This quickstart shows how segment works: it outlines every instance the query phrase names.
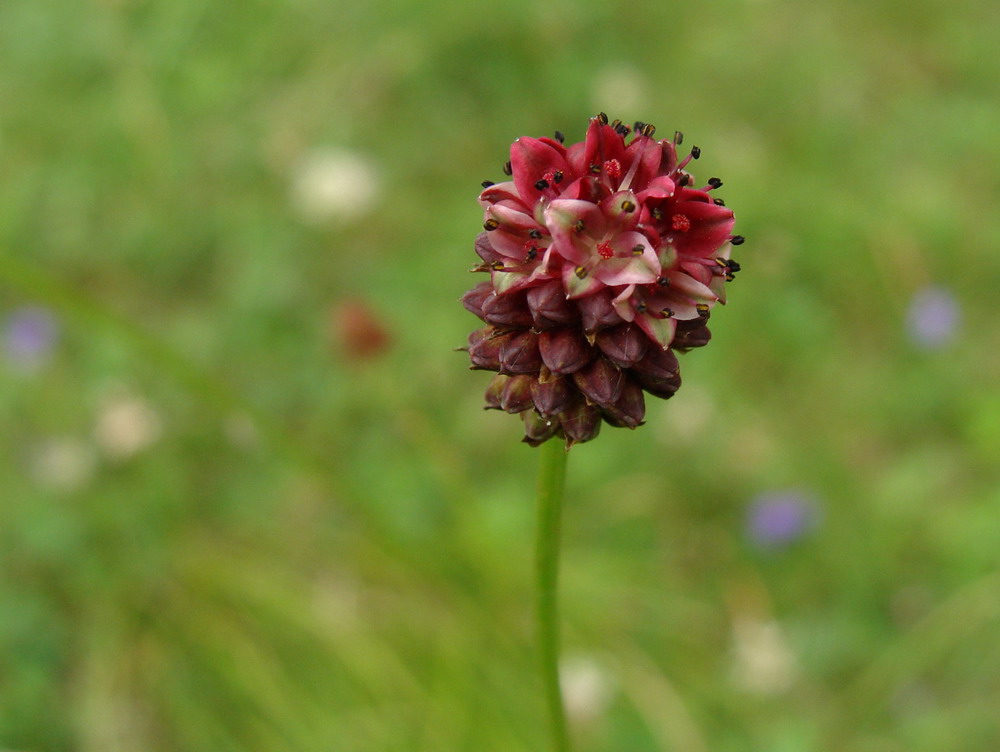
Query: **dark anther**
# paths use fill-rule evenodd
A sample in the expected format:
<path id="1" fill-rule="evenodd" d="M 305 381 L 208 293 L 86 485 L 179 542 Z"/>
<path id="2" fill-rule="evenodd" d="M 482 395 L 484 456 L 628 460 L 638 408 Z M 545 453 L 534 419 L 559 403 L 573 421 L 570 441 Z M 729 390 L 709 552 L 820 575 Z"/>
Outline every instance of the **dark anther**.
<path id="1" fill-rule="evenodd" d="M 731 272 L 727 272 L 725 275 L 725 279 L 727 282 L 731 282 L 735 280 L 735 275 Z"/>
<path id="2" fill-rule="evenodd" d="M 537 229 L 531 229 L 528 236 L 534 239 L 540 239 L 542 236 L 542 232 Z"/>
<path id="3" fill-rule="evenodd" d="M 677 185 L 682 187 L 687 185 L 690 180 L 690 175 L 686 174 L 680 176 L 677 182 Z"/>
<path id="4" fill-rule="evenodd" d="M 642 135 L 647 137 L 651 137 L 655 134 L 656 129 L 655 125 L 651 124 L 645 124 L 642 130 Z"/>
<path id="5" fill-rule="evenodd" d="M 503 168 L 503 172 L 508 176 L 512 175 L 512 165 L 510 161 L 507 161 L 504 166 Z"/>
<path id="6" fill-rule="evenodd" d="M 560 170 L 553 173 L 553 181 L 557 184 L 561 183 L 564 177 L 564 172 Z"/>
<path id="7" fill-rule="evenodd" d="M 709 315 L 710 307 L 706 304 L 697 304 L 696 309 L 700 317 L 705 317 Z"/>
<path id="8" fill-rule="evenodd" d="M 579 279 L 583 279 L 587 277 L 588 272 L 583 266 L 579 266 L 575 268 L 574 272 Z"/>
<path id="9" fill-rule="evenodd" d="M 622 203 L 621 207 L 624 212 L 629 213 L 633 212 L 636 208 L 636 204 L 630 200 L 627 200 Z"/>
<path id="10" fill-rule="evenodd" d="M 492 186 L 496 184 L 492 181 L 486 180 L 481 182 L 481 184 L 483 188 L 487 188 Z"/>
<path id="11" fill-rule="evenodd" d="M 638 256 L 643 254 L 644 248 L 642 244 L 638 244 L 633 247 L 631 251 L 633 256 Z"/>
<path id="12" fill-rule="evenodd" d="M 726 263 L 727 268 L 734 274 L 741 271 L 741 266 L 737 261 L 729 259 Z"/>
<path id="13" fill-rule="evenodd" d="M 617 131 L 618 127 L 622 124 L 620 119 L 616 119 L 612 121 L 611 120 L 610 126 Z"/>
<path id="14" fill-rule="evenodd" d="M 654 220 L 658 220 L 662 219 L 663 215 L 662 209 L 658 207 L 651 209 L 651 215 Z"/>
<path id="15" fill-rule="evenodd" d="M 560 131 L 556 130 L 554 136 L 556 141 L 560 143 L 564 143 L 565 138 L 564 134 Z"/>
<path id="16" fill-rule="evenodd" d="M 718 206 L 725 206 L 725 203 L 723 199 L 719 198 L 715 198 L 714 200 L 713 198 L 713 203 Z"/>
<path id="17" fill-rule="evenodd" d="M 624 137 L 630 133 L 630 128 L 623 124 L 619 124 L 615 129 L 618 134 Z"/>
<path id="18" fill-rule="evenodd" d="M 746 241 L 744 236 L 737 235 L 732 237 L 730 241 L 732 245 L 736 246 L 741 245 Z"/>
<path id="19" fill-rule="evenodd" d="M 656 282 L 659 286 L 665 287 L 669 285 L 669 280 L 666 276 L 662 276 L 657 277 Z"/>
<path id="20" fill-rule="evenodd" d="M 635 306 L 635 310 L 639 313 L 645 313 L 647 309 L 647 304 L 642 301 L 638 301 Z"/>
<path id="21" fill-rule="evenodd" d="M 490 265 L 492 269 L 496 271 L 500 271 L 504 270 L 504 263 L 498 260 L 494 262 Z"/>
<path id="22" fill-rule="evenodd" d="M 599 175 L 601 171 L 601 167 L 596 164 L 591 164 L 589 167 L 590 174 Z"/>
<path id="23" fill-rule="evenodd" d="M 661 311 L 662 315 L 666 318 L 670 318 L 673 317 L 674 313 L 671 308 L 665 308 Z"/>
<path id="24" fill-rule="evenodd" d="M 607 116 L 604 112 L 600 112 L 597 117 L 601 124 L 607 125 L 609 121 Z"/>
<path id="25" fill-rule="evenodd" d="M 674 142 L 675 146 L 681 145 L 683 141 L 683 133 L 680 131 L 675 131 L 674 136 Z"/>
<path id="26" fill-rule="evenodd" d="M 573 228 L 575 232 L 580 233 L 584 232 L 585 226 L 583 219 L 578 219 L 574 224 Z"/>
<path id="27" fill-rule="evenodd" d="M 544 179 L 539 179 L 534 185 L 535 188 L 539 190 L 543 190 L 549 187 L 549 183 Z"/>
<path id="28" fill-rule="evenodd" d="M 484 229 L 487 231 L 492 231 L 496 230 L 499 226 L 499 222 L 494 218 L 490 218 L 484 222 Z"/>
<path id="29" fill-rule="evenodd" d="M 537 256 L 537 249 L 533 246 L 528 249 L 526 256 L 526 260 L 530 261 L 534 260 Z"/>
<path id="30" fill-rule="evenodd" d="M 697 146 L 693 146 L 691 150 L 691 157 L 696 160 L 700 158 L 701 154 L 701 149 Z"/>
<path id="31" fill-rule="evenodd" d="M 708 180 L 708 185 L 714 188 L 718 188 L 723 185 L 723 181 L 717 177 L 713 177 Z"/>

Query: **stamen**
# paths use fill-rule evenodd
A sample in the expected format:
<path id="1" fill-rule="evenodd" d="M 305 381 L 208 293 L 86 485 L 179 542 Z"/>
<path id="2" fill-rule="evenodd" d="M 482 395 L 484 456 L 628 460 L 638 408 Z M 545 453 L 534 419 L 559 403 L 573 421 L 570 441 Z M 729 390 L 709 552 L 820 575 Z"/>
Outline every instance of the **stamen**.
<path id="1" fill-rule="evenodd" d="M 648 137 L 652 137 L 655 133 L 656 129 L 655 125 L 647 123 L 644 126 L 642 130 L 642 135 Z"/>
<path id="2" fill-rule="evenodd" d="M 531 229 L 528 236 L 534 239 L 540 239 L 542 236 L 542 232 L 537 229 Z"/>
<path id="3" fill-rule="evenodd" d="M 552 181 L 556 184 L 561 183 L 564 177 L 563 171 L 559 170 L 553 173 Z"/>
<path id="4" fill-rule="evenodd" d="M 636 244 L 631 250 L 633 256 L 641 256 L 644 252 L 644 246 L 640 244 Z"/>
<path id="5" fill-rule="evenodd" d="M 494 218 L 490 218 L 484 222 L 484 229 L 489 232 L 495 230 L 499 227 L 500 223 Z"/>
<path id="6" fill-rule="evenodd" d="M 609 121 L 607 116 L 604 112 L 600 112 L 597 116 L 598 121 L 603 125 L 607 125 Z"/>
<path id="7" fill-rule="evenodd" d="M 487 188 L 492 186 L 496 184 L 492 181 L 488 180 L 484 180 L 481 184 L 483 188 Z"/>
<path id="8" fill-rule="evenodd" d="M 526 260 L 530 261 L 534 260 L 537 256 L 538 248 L 533 244 L 528 247 L 526 254 Z"/>
<path id="9" fill-rule="evenodd" d="M 565 138 L 564 134 L 560 131 L 556 130 L 554 134 L 555 140 L 561 144 L 565 142 Z"/>
<path id="10" fill-rule="evenodd" d="M 511 176 L 512 174 L 512 163 L 508 160 L 503 167 L 503 171 L 506 175 Z"/>
<path id="11" fill-rule="evenodd" d="M 706 304 L 697 304 L 695 307 L 700 317 L 704 317 L 708 316 L 710 311 L 710 307 Z"/>
<path id="12" fill-rule="evenodd" d="M 736 235 L 730 239 L 730 243 L 735 246 L 742 245 L 745 241 L 745 237 L 740 235 Z"/>
<path id="13" fill-rule="evenodd" d="M 545 189 L 549 187 L 549 183 L 544 179 L 540 179 L 534 183 L 534 187 L 540 191 Z"/>
<path id="14" fill-rule="evenodd" d="M 674 316 L 674 312 L 669 308 L 664 308 L 661 312 L 665 318 L 671 318 Z"/>
<path id="15" fill-rule="evenodd" d="M 663 287 L 669 286 L 669 281 L 668 277 L 662 275 L 656 278 L 656 284 Z"/>
<path id="16" fill-rule="evenodd" d="M 635 310 L 639 313 L 645 313 L 647 310 L 647 304 L 643 301 L 639 301 L 634 304 Z"/>
<path id="17" fill-rule="evenodd" d="M 633 125 L 633 130 L 637 133 L 641 133 L 646 124 L 641 121 L 636 121 Z"/>
<path id="18" fill-rule="evenodd" d="M 708 186 L 705 190 L 717 189 L 723 185 L 723 181 L 717 177 L 713 177 L 708 180 Z"/>
<path id="19" fill-rule="evenodd" d="M 651 210 L 651 215 L 654 220 L 661 220 L 663 217 L 663 213 L 662 208 L 656 207 Z"/>
<path id="20" fill-rule="evenodd" d="M 734 260 L 726 260 L 726 265 L 729 270 L 734 274 L 741 271 L 741 265 Z"/>
<path id="21" fill-rule="evenodd" d="M 578 219 L 574 224 L 573 228 L 575 232 L 580 233 L 584 232 L 585 226 L 583 219 Z"/>
<path id="22" fill-rule="evenodd" d="M 630 200 L 626 200 L 622 202 L 621 207 L 622 210 L 627 213 L 632 213 L 636 208 L 636 204 Z"/>
<path id="23" fill-rule="evenodd" d="M 723 199 L 719 198 L 715 198 L 714 200 L 713 198 L 713 203 L 718 206 L 722 206 L 724 207 L 726 205 Z"/>
<path id="24" fill-rule="evenodd" d="M 496 271 L 504 271 L 505 267 L 503 262 L 498 260 L 493 262 L 490 266 L 490 268 Z"/>
<path id="25" fill-rule="evenodd" d="M 681 187 L 687 186 L 690 181 L 690 175 L 686 174 L 682 174 L 676 182 L 677 185 Z"/>
<path id="26" fill-rule="evenodd" d="M 582 266 L 577 266 L 574 271 L 575 275 L 580 279 L 585 279 L 588 275 L 588 271 Z"/>
<path id="27" fill-rule="evenodd" d="M 682 144 L 684 135 L 681 131 L 675 131 L 674 136 L 674 143 L 676 147 Z"/>
<path id="28" fill-rule="evenodd" d="M 695 160 L 699 159 L 701 155 L 701 151 L 700 147 L 696 146 L 692 146 L 691 152 L 690 154 L 691 158 L 695 159 Z"/>

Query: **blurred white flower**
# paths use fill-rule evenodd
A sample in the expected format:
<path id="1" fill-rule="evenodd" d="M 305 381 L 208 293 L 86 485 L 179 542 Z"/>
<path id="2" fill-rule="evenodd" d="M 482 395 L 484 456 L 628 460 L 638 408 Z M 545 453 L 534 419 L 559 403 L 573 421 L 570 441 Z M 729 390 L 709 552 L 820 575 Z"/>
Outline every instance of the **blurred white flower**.
<path id="1" fill-rule="evenodd" d="M 161 419 L 147 402 L 134 396 L 118 394 L 107 398 L 99 413 L 94 430 L 94 438 L 101 450 L 109 457 L 116 460 L 124 460 L 146 449 L 159 439 L 162 428 Z"/>
<path id="2" fill-rule="evenodd" d="M 605 712 L 612 696 L 612 681 L 606 670 L 593 658 L 586 656 L 573 656 L 562 660 L 559 665 L 560 685 L 563 693 L 567 716 L 573 721 L 584 722 L 597 718 Z"/>
<path id="3" fill-rule="evenodd" d="M 592 106 L 595 110 L 607 112 L 613 118 L 619 118 L 627 125 L 631 125 L 632 119 L 636 119 L 653 117 L 652 113 L 639 111 L 648 100 L 645 94 L 647 88 L 644 74 L 636 67 L 626 63 L 618 63 L 604 68 L 596 73 L 591 94 Z"/>
<path id="4" fill-rule="evenodd" d="M 45 439 L 32 449 L 28 458 L 29 473 L 38 484 L 44 487 L 61 491 L 71 491 L 81 488 L 93 477 L 96 465 L 95 449 L 84 441 L 67 437 Z"/>
<path id="5" fill-rule="evenodd" d="M 374 166 L 363 155 L 343 149 L 326 147 L 307 153 L 295 168 L 292 176 L 291 199 L 294 208 L 305 221 L 316 224 L 320 224 L 333 220 L 350 220 L 362 215 L 374 206 L 379 190 L 379 180 Z"/>
<path id="6" fill-rule="evenodd" d="M 779 694 L 788 690 L 791 686 L 797 673 L 796 660 L 777 622 L 751 618 L 737 618 L 733 624 L 733 656 L 732 677 L 735 684 L 745 691 L 766 695 Z"/>

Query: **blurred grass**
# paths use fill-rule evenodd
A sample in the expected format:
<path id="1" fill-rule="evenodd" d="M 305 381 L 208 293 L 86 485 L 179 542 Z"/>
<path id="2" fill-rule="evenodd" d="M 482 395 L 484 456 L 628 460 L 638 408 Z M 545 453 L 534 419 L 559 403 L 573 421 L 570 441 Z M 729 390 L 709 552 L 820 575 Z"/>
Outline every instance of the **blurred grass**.
<path id="1" fill-rule="evenodd" d="M 562 592 L 566 651 L 598 669 L 606 689 L 573 726 L 580 750 L 993 751 L 1000 745 L 998 619 L 1000 333 L 990 300 L 1000 276 L 1000 148 L 995 5 L 981 0 L 812 4 L 796 0 L 722 0 L 713 4 L 595 3 L 382 3 L 5 0 L 0 14 L 0 315 L 30 302 L 55 309 L 62 329 L 51 359 L 32 371 L 0 362 L 0 724 L 0 746 L 17 750 L 544 750 L 543 715 L 532 655 L 530 561 L 534 453 L 518 443 L 518 420 L 479 410 L 485 381 L 452 352 L 475 322 L 455 302 L 470 282 L 478 181 L 497 177 L 511 139 L 560 129 L 576 140 L 594 111 L 680 129 L 704 150 L 698 177 L 720 174 L 746 243 L 728 307 L 713 317 L 714 343 L 683 359 L 685 386 L 671 402 L 652 405 L 639 432 L 609 431 L 571 456 Z M 380 185 L 377 204 L 358 216 L 312 222 L 292 200 L 300 167 L 333 146 L 370 160 Z M 746 541 L 743 516 L 758 491 L 805 487 L 823 502 L 820 528 L 787 550 L 764 552 Z M 931 282 L 953 291 L 967 323 L 945 348 L 919 349 L 905 335 L 911 295 Z M 375 361 L 355 362 L 331 334 L 331 309 L 360 294 L 392 332 L 393 346 Z M 136 452 L 116 453 L 96 428 L 121 394 L 148 406 L 160 428 Z M 76 475 L 51 460 L 52 444 L 76 451 Z"/>

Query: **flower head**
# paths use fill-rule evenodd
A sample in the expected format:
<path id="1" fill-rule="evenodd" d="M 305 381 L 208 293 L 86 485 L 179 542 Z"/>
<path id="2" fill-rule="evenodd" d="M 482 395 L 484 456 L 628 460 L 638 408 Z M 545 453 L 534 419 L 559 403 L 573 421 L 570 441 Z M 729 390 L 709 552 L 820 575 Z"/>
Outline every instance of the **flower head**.
<path id="1" fill-rule="evenodd" d="M 710 193 L 723 184 L 715 177 L 698 189 L 687 166 L 701 155 L 697 146 L 679 158 L 680 132 L 670 140 L 654 140 L 655 127 L 638 121 L 632 128 L 601 114 L 590 121 L 585 140 L 567 147 L 558 131 L 555 138 L 520 138 L 513 143 L 505 170 L 510 180 L 495 184 L 487 180 L 479 199 L 484 211 L 484 231 L 476 238 L 475 249 L 482 262 L 476 269 L 491 276 L 464 295 L 463 304 L 487 325 L 471 334 L 468 349 L 473 368 L 499 372 L 486 392 L 487 406 L 523 415 L 526 441 L 534 446 L 558 434 L 570 445 L 596 437 L 602 421 L 634 429 L 644 421 L 644 392 L 666 399 L 681 385 L 675 350 L 683 351 L 706 344 L 710 336 L 706 323 L 716 302 L 725 302 L 724 286 L 740 268 L 729 252 L 744 239 L 733 235 L 734 213 Z"/>

